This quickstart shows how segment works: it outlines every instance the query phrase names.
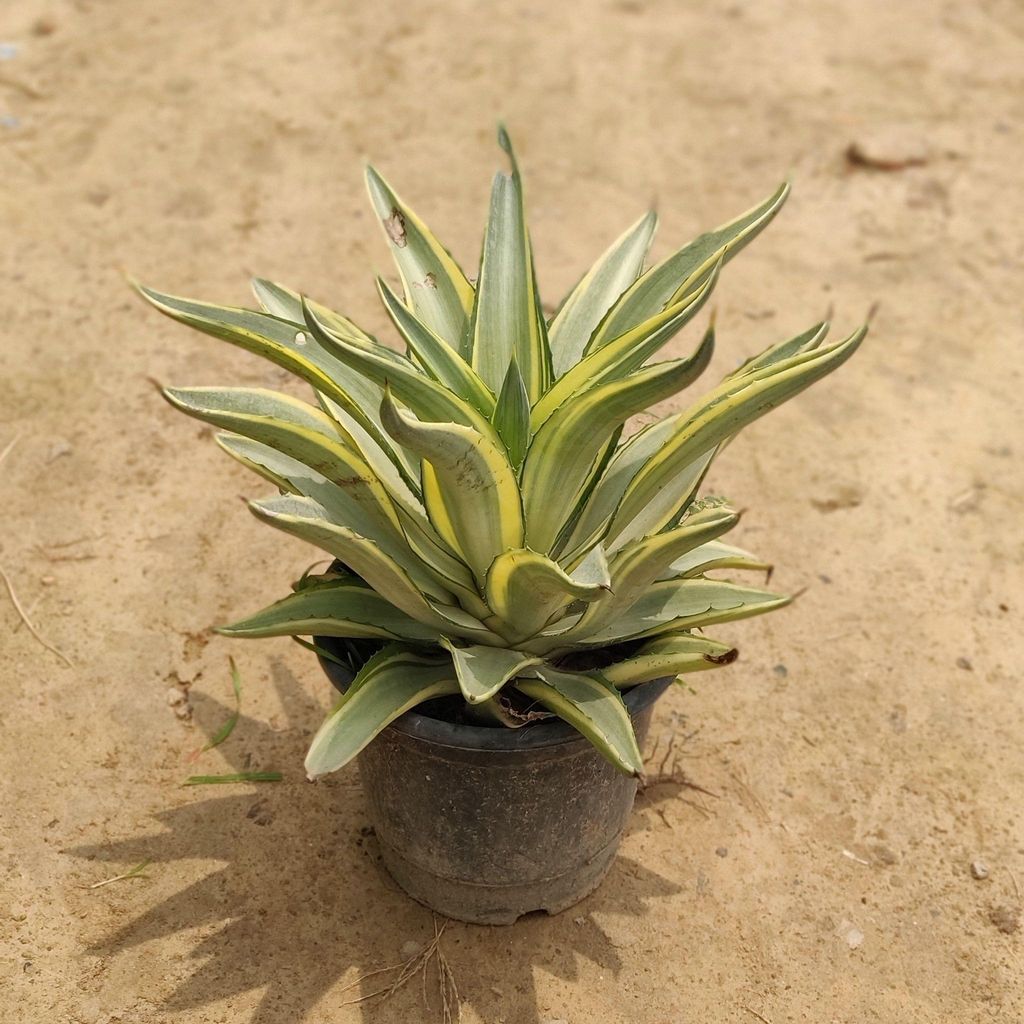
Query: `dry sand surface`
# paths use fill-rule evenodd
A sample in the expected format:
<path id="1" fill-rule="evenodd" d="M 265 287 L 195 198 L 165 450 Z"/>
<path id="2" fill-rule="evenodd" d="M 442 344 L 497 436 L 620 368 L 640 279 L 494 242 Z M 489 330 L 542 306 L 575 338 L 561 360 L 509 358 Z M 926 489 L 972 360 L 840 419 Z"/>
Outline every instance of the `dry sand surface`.
<path id="1" fill-rule="evenodd" d="M 679 736 L 677 780 L 655 783 L 640 799 L 620 856 L 604 888 L 571 912 L 498 930 L 450 924 L 441 941 L 463 1000 L 463 1022 L 639 1024 L 1020 1021 L 1024 1015 L 1024 934 L 1017 926 L 1024 875 L 1024 694 L 1021 687 L 1021 134 L 1024 115 L 1024 9 L 1013 1 L 953 2 L 515 3 L 168 2 L 4 0 L 1 19 L 0 84 L 1 447 L 17 436 L 0 469 L 0 561 L 41 635 L 71 658 L 72 668 L 37 643 L 2 592 L 0 1021 L 93 1024 L 163 1021 L 277 1024 L 439 1021 L 436 981 L 414 982 L 385 1002 L 350 1003 L 388 979 L 359 975 L 397 962 L 434 933 L 431 916 L 381 877 L 355 770 L 310 787 L 301 776 L 303 749 L 329 698 L 312 657 L 285 639 L 249 644 L 212 637 L 208 627 L 269 603 L 312 559 L 310 549 L 256 523 L 238 501 L 267 489 L 221 455 L 202 428 L 165 407 L 148 383 L 283 385 L 273 366 L 165 321 L 130 297 L 120 267 L 166 290 L 242 303 L 252 272 L 291 283 L 383 330 L 370 278 L 387 256 L 361 187 L 360 162 L 371 155 L 467 264 L 475 261 L 497 149 L 493 122 L 508 119 L 526 172 L 543 293 L 555 301 L 590 259 L 653 199 L 663 216 L 656 252 L 740 212 L 792 172 L 795 197 L 769 232 L 729 268 L 718 289 L 720 353 L 711 377 L 835 307 L 838 330 L 848 330 L 879 300 L 870 343 L 834 377 L 750 430 L 715 470 L 713 488 L 749 510 L 738 539 L 778 563 L 777 584 L 807 593 L 787 612 L 717 630 L 742 649 L 738 664 L 662 701 L 654 734 Z M 232 706 L 227 656 L 237 657 L 245 684 L 243 717 L 225 745 L 189 760 Z M 187 773 L 279 768 L 285 781 L 260 787 L 181 788 Z M 87 888 L 148 859 L 147 877 Z M 699 325 L 673 344 L 680 354 L 699 336 Z M 848 145 L 886 170 L 847 159 Z"/>

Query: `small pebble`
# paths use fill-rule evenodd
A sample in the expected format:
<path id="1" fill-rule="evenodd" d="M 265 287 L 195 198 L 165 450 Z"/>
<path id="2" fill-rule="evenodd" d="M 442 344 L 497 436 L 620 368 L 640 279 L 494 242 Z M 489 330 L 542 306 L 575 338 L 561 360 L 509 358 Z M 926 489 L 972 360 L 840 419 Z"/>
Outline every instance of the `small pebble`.
<path id="1" fill-rule="evenodd" d="M 961 669 L 967 671 L 972 671 L 973 667 L 972 662 L 967 657 L 961 656 L 956 659 L 956 666 Z"/>
<path id="2" fill-rule="evenodd" d="M 728 848 L 723 846 L 716 847 L 715 853 L 718 857 L 723 858 L 727 857 L 728 853 Z"/>
<path id="3" fill-rule="evenodd" d="M 407 959 L 416 955 L 423 949 L 420 943 L 410 940 L 403 944 L 400 951 L 402 956 Z"/>
<path id="4" fill-rule="evenodd" d="M 17 44 L 9 42 L 0 42 L 0 61 L 6 61 L 14 59 L 17 55 L 19 51 Z"/>
<path id="5" fill-rule="evenodd" d="M 846 943 L 850 949 L 856 949 L 861 946 L 865 938 L 864 933 L 848 920 L 842 920 L 837 929 L 837 933 Z"/>
<path id="6" fill-rule="evenodd" d="M 32 27 L 32 31 L 34 35 L 42 37 L 48 36 L 52 34 L 56 31 L 57 25 L 56 21 L 52 17 L 44 16 L 37 18 Z"/>
<path id="7" fill-rule="evenodd" d="M 67 440 L 61 439 L 57 439 L 51 446 L 48 452 L 47 462 L 52 462 L 61 457 L 69 455 L 73 452 L 72 446 Z"/>
<path id="8" fill-rule="evenodd" d="M 187 695 L 177 687 L 169 687 L 166 693 L 167 703 L 173 707 L 181 705 L 187 702 Z"/>
<path id="9" fill-rule="evenodd" d="M 971 862 L 970 869 L 972 877 L 977 880 L 983 880 L 988 878 L 990 872 L 987 863 L 980 858 Z"/>
<path id="10" fill-rule="evenodd" d="M 52 575 L 46 575 L 41 578 L 41 584 L 45 586 L 52 586 L 55 582 L 55 577 Z"/>

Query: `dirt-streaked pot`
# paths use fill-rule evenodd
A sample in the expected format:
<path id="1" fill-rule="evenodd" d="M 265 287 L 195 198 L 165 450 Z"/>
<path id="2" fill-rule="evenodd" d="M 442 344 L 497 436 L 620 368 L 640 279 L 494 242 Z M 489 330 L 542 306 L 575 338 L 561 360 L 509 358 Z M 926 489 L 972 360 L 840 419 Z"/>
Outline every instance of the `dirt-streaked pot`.
<path id="1" fill-rule="evenodd" d="M 532 910 L 560 913 L 593 891 L 605 876 L 615 855 L 635 797 L 637 782 L 615 770 L 580 733 L 561 721 L 545 721 L 514 729 L 452 724 L 411 710 L 382 732 L 359 756 L 359 765 L 384 863 L 392 876 L 410 896 L 445 916 L 480 924 L 508 924 Z M 644 740 L 655 702 L 672 682 L 665 678 L 636 687 L 623 694 L 640 741 Z M 343 692 L 352 680 L 350 671 L 322 657 L 320 662 L 334 686 Z M 332 638 L 318 637 L 316 643 L 330 652 L 333 648 Z"/>

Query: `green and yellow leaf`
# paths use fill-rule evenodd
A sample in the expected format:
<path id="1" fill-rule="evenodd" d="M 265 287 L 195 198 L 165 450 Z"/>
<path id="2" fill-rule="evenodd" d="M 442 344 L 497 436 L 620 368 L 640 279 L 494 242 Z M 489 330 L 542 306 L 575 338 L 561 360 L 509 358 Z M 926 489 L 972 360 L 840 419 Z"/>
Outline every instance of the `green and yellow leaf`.
<path id="1" fill-rule="evenodd" d="M 601 754 L 618 769 L 626 774 L 640 777 L 643 773 L 643 765 L 629 713 L 618 692 L 614 687 L 593 675 L 560 671 L 546 666 L 531 669 L 537 679 L 517 678 L 514 685 L 521 692 L 570 724 L 590 740 Z"/>
<path id="2" fill-rule="evenodd" d="M 709 626 L 762 614 L 790 603 L 791 597 L 722 581 L 695 579 L 656 582 L 622 615 L 609 623 L 601 630 L 575 642 L 594 647 L 645 637 Z M 565 644 L 551 642 L 545 652 L 539 650 L 539 645 L 529 645 L 534 653 L 546 653 Z"/>
<path id="3" fill-rule="evenodd" d="M 339 559 L 396 607 L 417 621 L 433 627 L 442 633 L 463 636 L 485 643 L 501 643 L 499 639 L 472 616 L 456 607 L 452 595 L 445 603 L 443 595 L 430 594 L 430 600 L 405 569 L 389 556 L 374 542 L 328 520 L 322 507 L 310 499 L 285 496 L 280 498 L 250 503 L 250 507 L 257 517 L 282 530 L 316 545 Z"/>
<path id="4" fill-rule="evenodd" d="M 383 228 L 404 286 L 405 303 L 430 330 L 468 360 L 469 317 L 474 301 L 474 291 L 462 270 L 448 251 L 429 230 L 419 217 L 399 197 L 378 172 L 367 166 L 366 181 L 372 203 Z"/>
<path id="5" fill-rule="evenodd" d="M 495 436 L 488 417 L 446 387 L 420 372 L 410 360 L 380 345 L 368 346 L 355 343 L 331 331 L 317 317 L 314 311 L 306 306 L 307 326 L 317 341 L 351 371 L 350 375 L 364 375 L 383 388 L 387 386 L 423 420 L 444 423 L 449 422 L 470 426 L 489 437 Z"/>
<path id="6" fill-rule="evenodd" d="M 659 579 L 692 578 L 713 570 L 733 569 L 770 572 L 774 567 L 746 550 L 717 541 L 710 541 L 677 558 L 661 575 Z"/>
<path id="7" fill-rule="evenodd" d="M 540 657 L 512 649 L 478 645 L 460 647 L 443 636 L 438 642 L 451 653 L 460 689 L 467 702 L 475 705 L 488 701 L 495 696 L 507 682 L 525 669 L 541 663 Z"/>
<path id="8" fill-rule="evenodd" d="M 703 510 L 686 518 L 680 526 L 625 546 L 611 561 L 610 570 L 611 582 L 609 592 L 587 609 L 579 622 L 566 636 L 566 640 L 584 639 L 626 614 L 673 561 L 690 550 L 727 532 L 739 521 L 739 515 L 725 507 L 716 507 Z"/>
<path id="9" fill-rule="evenodd" d="M 397 645 L 389 645 L 365 664 L 315 735 L 305 761 L 306 773 L 311 780 L 340 768 L 351 760 L 390 723 L 412 708 L 428 700 L 460 691 L 450 659 L 440 660 Z"/>
<path id="10" fill-rule="evenodd" d="M 522 548 L 505 551 L 495 558 L 487 573 L 485 593 L 488 604 L 503 624 L 511 642 L 532 637 L 541 630 L 562 610 L 575 601 L 591 602 L 607 593 L 609 583 L 607 563 L 604 559 L 602 549 L 598 545 L 590 559 L 575 576 L 569 575 L 553 560 L 532 550 Z"/>
<path id="11" fill-rule="evenodd" d="M 639 368 L 701 310 L 717 278 L 717 270 L 700 288 L 684 296 L 680 301 L 589 355 L 569 370 L 534 404 L 531 415 L 531 428 L 536 432 L 556 410 L 572 400 L 575 395 L 600 383 L 622 378 Z M 690 361 L 694 381 L 707 366 L 714 351 L 714 331 L 712 323 Z"/>
<path id="12" fill-rule="evenodd" d="M 710 669 L 732 663 L 738 655 L 736 649 L 710 639 L 685 633 L 654 638 L 647 642 L 629 657 L 602 669 L 601 677 L 618 689 L 625 689 L 648 681 Z"/>
<path id="13" fill-rule="evenodd" d="M 428 641 L 436 638 L 436 631 L 405 614 L 383 596 L 364 584 L 358 584 L 349 577 L 315 582 L 248 617 L 230 625 L 218 628 L 217 632 L 230 637 L 251 638 L 312 635 L 363 638 L 403 639 Z"/>
<path id="14" fill-rule="evenodd" d="M 512 174 L 498 173 L 493 182 L 489 220 L 485 236 L 473 315 L 472 363 L 479 375 L 496 394 L 501 388 L 514 352 L 531 402 L 536 402 L 550 384 L 551 370 L 546 328 L 537 293 L 531 246 L 525 220 L 522 185 L 514 155 L 506 133 L 501 128 L 498 139 L 512 163 Z"/>
<path id="15" fill-rule="evenodd" d="M 494 411 L 495 399 L 493 394 L 479 377 L 470 364 L 465 361 L 457 351 L 435 334 L 410 311 L 394 293 L 383 279 L 377 278 L 378 290 L 386 310 L 413 355 L 434 380 L 448 388 L 461 398 L 475 407 L 482 415 L 490 417 Z"/>
<path id="16" fill-rule="evenodd" d="M 428 515 L 441 537 L 459 553 L 481 583 L 497 553 L 523 544 L 523 519 L 518 483 L 503 447 L 469 427 L 453 423 L 423 422 L 399 409 L 386 391 L 382 412 L 382 422 L 393 438 L 423 459 L 423 492 Z"/>
<path id="17" fill-rule="evenodd" d="M 867 334 L 865 326 L 841 342 L 797 355 L 736 378 L 728 378 L 691 408 L 667 420 L 671 434 L 661 448 L 632 478 L 609 528 L 612 535 L 620 532 L 668 487 L 671 493 L 679 493 L 675 481 L 681 470 L 722 441 L 834 370 L 851 356 Z M 661 525 L 671 521 L 675 507 L 670 501 L 665 507 Z"/>
<path id="18" fill-rule="evenodd" d="M 647 213 L 618 238 L 585 275 L 564 300 L 548 329 L 554 378 L 560 377 L 580 360 L 587 345 L 611 307 L 639 276 L 657 225 L 657 215 L 652 211 Z"/>
<path id="19" fill-rule="evenodd" d="M 626 378 L 594 386 L 556 410 L 535 435 L 524 462 L 522 484 L 528 546 L 537 551 L 549 552 L 588 478 L 589 472 L 608 437 L 632 415 L 672 395 L 692 381 L 701 368 L 690 359 L 682 359 L 645 368 Z"/>
<path id="20" fill-rule="evenodd" d="M 504 444 L 513 468 L 519 471 L 531 439 L 530 420 L 530 401 L 514 351 L 513 353 L 492 415 L 492 423 Z"/>
<path id="21" fill-rule="evenodd" d="M 712 273 L 714 268 L 732 258 L 767 226 L 779 211 L 790 193 L 789 182 L 783 184 L 767 199 L 731 222 L 702 235 L 646 272 L 621 296 L 590 342 L 588 353 L 597 350 L 663 310 L 681 296 L 690 292 Z"/>

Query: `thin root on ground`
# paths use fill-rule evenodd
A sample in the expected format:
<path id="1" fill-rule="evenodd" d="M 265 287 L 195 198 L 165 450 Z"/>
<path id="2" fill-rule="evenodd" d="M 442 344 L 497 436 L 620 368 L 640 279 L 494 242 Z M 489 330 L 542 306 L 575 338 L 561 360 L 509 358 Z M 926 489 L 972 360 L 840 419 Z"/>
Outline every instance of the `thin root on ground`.
<path id="1" fill-rule="evenodd" d="M 345 989 L 351 988 L 364 982 L 370 978 L 398 971 L 397 975 L 390 984 L 345 1002 L 341 1005 L 358 1004 L 378 999 L 382 1002 L 388 999 L 420 973 L 424 1005 L 429 1009 L 430 1004 L 427 993 L 427 973 L 431 961 L 436 961 L 439 992 L 443 1024 L 457 1024 L 461 1019 L 461 1003 L 454 974 L 441 946 L 441 940 L 448 922 L 439 925 L 434 917 L 434 937 L 420 950 L 402 962 L 362 974 Z"/>

